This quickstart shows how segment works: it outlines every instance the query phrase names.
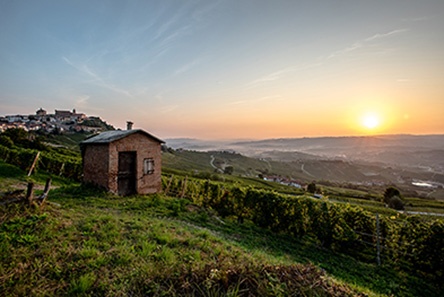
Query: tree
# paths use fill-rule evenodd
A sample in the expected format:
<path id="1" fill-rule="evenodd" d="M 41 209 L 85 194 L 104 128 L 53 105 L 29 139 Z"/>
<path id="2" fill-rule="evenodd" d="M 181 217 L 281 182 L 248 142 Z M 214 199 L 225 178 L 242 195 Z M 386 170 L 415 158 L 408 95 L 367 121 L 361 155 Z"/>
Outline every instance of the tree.
<path id="1" fill-rule="evenodd" d="M 28 141 L 28 131 L 27 133 L 24 129 L 18 128 L 10 128 L 3 132 L 3 135 L 7 136 L 12 140 L 15 145 Z"/>
<path id="2" fill-rule="evenodd" d="M 399 196 L 397 197 L 401 198 L 401 195 L 399 190 L 394 187 L 390 187 L 385 190 L 383 198 L 385 203 L 388 204 L 389 204 L 391 198 L 395 196 Z"/>
<path id="3" fill-rule="evenodd" d="M 404 203 L 402 199 L 398 196 L 394 196 L 390 198 L 388 204 L 389 207 L 394 209 L 397 210 L 404 210 Z"/>
<path id="4" fill-rule="evenodd" d="M 400 192 L 397 188 L 393 187 L 390 187 L 385 190 L 384 195 L 384 202 L 391 208 L 398 210 L 404 210 L 404 208 L 405 204 L 403 200 Z"/>
<path id="5" fill-rule="evenodd" d="M 234 170 L 233 166 L 229 165 L 224 168 L 224 173 L 230 175 L 234 172 Z"/>
<path id="6" fill-rule="evenodd" d="M 316 191 L 317 190 L 315 182 L 314 181 L 312 182 L 309 184 L 308 183 L 307 190 L 307 191 L 314 194 Z"/>
<path id="7" fill-rule="evenodd" d="M 14 143 L 9 136 L 4 135 L 0 135 L 0 145 L 2 145 L 6 147 L 11 148 L 13 147 Z"/>

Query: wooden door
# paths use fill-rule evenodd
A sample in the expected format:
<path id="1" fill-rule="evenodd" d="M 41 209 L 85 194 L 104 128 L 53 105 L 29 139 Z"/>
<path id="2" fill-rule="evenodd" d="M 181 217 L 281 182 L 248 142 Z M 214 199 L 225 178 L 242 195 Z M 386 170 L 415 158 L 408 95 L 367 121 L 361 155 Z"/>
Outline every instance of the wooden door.
<path id="1" fill-rule="evenodd" d="M 137 193 L 136 184 L 136 152 L 119 152 L 118 173 L 118 194 L 124 196 L 135 194 Z"/>

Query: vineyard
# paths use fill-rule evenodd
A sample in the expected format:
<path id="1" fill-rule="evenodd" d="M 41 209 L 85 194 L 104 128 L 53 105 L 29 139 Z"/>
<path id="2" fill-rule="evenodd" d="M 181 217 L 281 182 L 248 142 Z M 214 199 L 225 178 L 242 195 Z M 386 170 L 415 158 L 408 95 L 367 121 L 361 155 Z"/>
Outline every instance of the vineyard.
<path id="1" fill-rule="evenodd" d="M 37 150 L 16 147 L 14 148 L 10 148 L 0 145 L 0 158 L 6 162 L 15 165 L 24 170 L 29 170 L 35 159 L 36 162 L 34 170 L 41 170 L 56 175 L 61 176 L 75 180 L 80 182 L 82 171 L 81 157 L 75 155 L 71 156 L 54 152 L 42 151 L 39 155 Z"/>
<path id="2" fill-rule="evenodd" d="M 220 178 L 210 181 L 203 172 L 190 177 L 184 171 L 168 169 L 162 175 L 164 198 L 173 197 L 213 214 L 227 222 L 239 225 L 252 224 L 277 236 L 287 236 L 301 242 L 307 242 L 323 249 L 344 255 L 350 256 L 359 261 L 384 266 L 389 266 L 405 273 L 437 284 L 444 275 L 444 223 L 442 219 L 424 218 L 420 216 L 407 216 L 388 208 L 383 208 L 376 194 L 355 198 L 362 194 L 356 192 L 349 196 L 339 192 L 332 192 L 329 198 L 315 199 L 301 190 L 296 190 L 251 178 Z M 0 144 L 0 159 L 16 166 L 27 172 L 35 171 L 43 172 L 77 181 L 81 181 L 82 169 L 81 158 L 78 153 L 44 147 L 40 149 Z M 417 209 L 432 209 L 436 212 L 443 208 L 443 204 L 438 201 L 425 201 L 424 199 L 408 198 L 409 204 Z"/>
<path id="3" fill-rule="evenodd" d="M 346 204 L 335 204 L 302 196 L 287 195 L 268 190 L 263 190 L 220 182 L 169 175 L 165 174 L 162 179 L 165 194 L 188 199 L 195 204 L 213 210 L 222 217 L 231 217 L 241 223 L 245 220 L 250 220 L 260 227 L 279 233 L 289 234 L 297 238 L 314 238 L 321 246 L 368 261 L 376 261 L 379 256 L 381 261 L 388 261 L 406 269 L 415 268 L 438 278 L 444 275 L 444 224 L 442 220 L 423 220 L 417 216 L 404 217 L 390 210 L 389 215 L 381 216 L 377 219 L 375 215 L 359 207 Z M 37 161 L 36 169 L 56 175 L 78 180 L 81 178 L 81 158 L 75 155 L 70 156 L 53 152 L 43 151 Z M 0 145 L 0 156 L 5 162 L 13 164 L 27 171 L 37 156 L 37 150 L 21 148 L 9 148 Z"/>
<path id="4" fill-rule="evenodd" d="M 416 216 L 410 216 L 406 217 L 399 214 L 388 216 L 377 216 L 357 206 L 334 204 L 304 196 L 291 196 L 274 192 L 215 182 L 171 176 L 163 176 L 163 186 L 167 195 L 188 199 L 195 204 L 213 210 L 220 216 L 226 218 L 232 218 L 240 223 L 250 220 L 260 227 L 268 229 L 276 233 L 288 234 L 297 238 L 313 239 L 320 245 L 338 252 L 350 255 L 365 261 L 388 262 L 409 272 L 418 271 L 436 279 L 442 278 L 444 270 L 444 222 L 438 219 L 434 220 L 424 220 Z"/>

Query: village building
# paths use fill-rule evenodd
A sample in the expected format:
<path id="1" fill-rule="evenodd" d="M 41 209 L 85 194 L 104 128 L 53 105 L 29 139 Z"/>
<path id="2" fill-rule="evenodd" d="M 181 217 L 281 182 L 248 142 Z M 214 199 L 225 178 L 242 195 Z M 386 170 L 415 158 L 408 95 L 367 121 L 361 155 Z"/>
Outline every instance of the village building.
<path id="1" fill-rule="evenodd" d="M 101 127 L 93 127 L 87 126 L 80 124 L 76 124 L 71 127 L 71 131 L 74 131 L 78 133 L 81 132 L 98 133 L 99 133 L 104 129 Z"/>
<path id="2" fill-rule="evenodd" d="M 72 112 L 68 110 L 55 110 L 55 116 L 58 120 L 63 121 L 78 121 L 87 118 L 87 117 L 85 114 L 76 112 L 76 109 L 73 109 Z"/>
<path id="3" fill-rule="evenodd" d="M 55 114 L 50 114 L 42 108 L 39 108 L 34 114 L 28 115 L 12 115 L 0 116 L 0 132 L 10 129 L 14 129 L 18 128 L 23 129 L 26 131 L 34 131 L 38 130 L 44 133 L 80 133 L 84 132 L 89 133 L 94 133 L 106 130 L 114 130 L 112 126 L 105 123 L 99 117 L 93 116 L 88 116 L 83 113 L 78 113 L 75 108 L 71 111 L 67 110 L 55 110 Z"/>
<path id="4" fill-rule="evenodd" d="M 28 121 L 28 116 L 26 115 L 9 115 L 5 116 L 6 119 L 9 123 L 24 122 Z"/>
<path id="5" fill-rule="evenodd" d="M 40 117 L 46 116 L 47 115 L 47 111 L 41 108 L 40 109 L 36 111 L 36 115 Z"/>
<path id="6" fill-rule="evenodd" d="M 81 143 L 81 147 L 83 164 L 84 183 L 91 183 L 100 186 L 113 193 L 124 196 L 135 194 L 148 194 L 160 192 L 162 188 L 161 183 L 161 145 L 164 141 L 140 129 L 132 129 L 132 123 L 129 122 L 127 130 L 121 130 L 107 131 L 86 140 Z"/>

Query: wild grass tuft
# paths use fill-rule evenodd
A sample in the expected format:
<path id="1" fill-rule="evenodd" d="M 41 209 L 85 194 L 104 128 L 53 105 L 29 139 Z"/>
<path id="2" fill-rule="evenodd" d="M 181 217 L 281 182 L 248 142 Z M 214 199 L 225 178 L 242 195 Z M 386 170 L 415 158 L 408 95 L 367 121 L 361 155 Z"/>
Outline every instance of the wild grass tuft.
<path id="1" fill-rule="evenodd" d="M 92 273 L 88 273 L 80 276 L 79 277 L 72 280 L 68 291 L 69 294 L 78 295 L 82 295 L 86 293 L 91 290 L 96 280 L 96 276 Z"/>

